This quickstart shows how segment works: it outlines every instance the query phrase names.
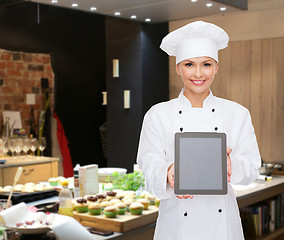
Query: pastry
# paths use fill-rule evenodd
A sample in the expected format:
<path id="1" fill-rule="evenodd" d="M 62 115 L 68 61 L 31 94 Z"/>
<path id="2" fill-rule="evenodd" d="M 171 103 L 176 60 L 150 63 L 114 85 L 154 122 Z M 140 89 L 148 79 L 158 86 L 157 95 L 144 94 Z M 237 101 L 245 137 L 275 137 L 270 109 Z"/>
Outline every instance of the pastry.
<path id="1" fill-rule="evenodd" d="M 149 193 L 147 194 L 146 194 L 145 198 L 149 200 L 150 201 L 150 205 L 155 205 L 155 198 L 156 200 L 155 196 Z"/>
<path id="2" fill-rule="evenodd" d="M 99 203 L 93 203 L 89 205 L 88 210 L 89 208 L 89 213 L 93 215 L 100 215 L 101 213 L 101 209 L 102 209 Z"/>
<path id="3" fill-rule="evenodd" d="M 119 210 L 118 209 L 116 206 L 109 206 L 105 208 L 104 209 L 104 215 L 108 218 L 115 218 Z"/>
<path id="4" fill-rule="evenodd" d="M 156 199 L 155 202 L 155 204 L 158 208 L 160 204 L 160 199 Z"/>
<path id="5" fill-rule="evenodd" d="M 50 178 L 49 177 L 48 182 L 49 182 L 51 186 L 58 186 L 59 180 L 56 178 L 52 178 L 54 177 Z"/>
<path id="6" fill-rule="evenodd" d="M 111 206 L 111 203 L 107 201 L 104 201 L 100 203 L 100 204 L 102 208 L 103 209 L 109 206 Z"/>
<path id="7" fill-rule="evenodd" d="M 131 204 L 129 208 L 132 215 L 141 215 L 143 211 L 144 207 L 143 204 L 136 202 L 135 202 Z"/>
<path id="8" fill-rule="evenodd" d="M 88 208 L 89 204 L 87 203 L 76 203 L 74 207 L 76 208 L 77 212 L 81 213 L 85 213 L 88 212 Z"/>
<path id="9" fill-rule="evenodd" d="M 150 202 L 148 199 L 142 198 L 141 199 L 137 199 L 137 202 L 142 204 L 144 206 L 144 210 L 147 210 Z"/>
<path id="10" fill-rule="evenodd" d="M 127 210 L 127 206 L 121 202 L 117 202 L 114 206 L 118 208 L 118 214 L 121 215 L 125 214 L 126 210 Z"/>

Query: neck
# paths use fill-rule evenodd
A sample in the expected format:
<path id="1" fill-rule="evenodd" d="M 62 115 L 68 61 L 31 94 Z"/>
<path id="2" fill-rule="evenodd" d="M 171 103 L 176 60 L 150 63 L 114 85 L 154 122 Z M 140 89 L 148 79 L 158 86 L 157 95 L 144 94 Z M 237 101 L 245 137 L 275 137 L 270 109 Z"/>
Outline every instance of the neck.
<path id="1" fill-rule="evenodd" d="M 203 103 L 204 101 L 210 93 L 210 91 L 209 90 L 203 93 L 198 93 L 198 94 L 190 92 L 190 93 L 185 89 L 183 94 L 184 94 L 185 97 L 190 101 L 193 108 L 203 108 Z"/>

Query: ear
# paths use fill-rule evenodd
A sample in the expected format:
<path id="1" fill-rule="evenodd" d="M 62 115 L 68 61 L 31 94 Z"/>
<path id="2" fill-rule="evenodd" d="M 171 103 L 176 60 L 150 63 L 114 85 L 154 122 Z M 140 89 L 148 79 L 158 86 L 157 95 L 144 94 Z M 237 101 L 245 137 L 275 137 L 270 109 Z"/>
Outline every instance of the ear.
<path id="1" fill-rule="evenodd" d="M 217 74 L 218 70 L 218 62 L 216 62 L 215 65 L 215 76 Z"/>
<path id="2" fill-rule="evenodd" d="M 180 65 L 179 62 L 176 66 L 176 71 L 178 75 L 181 75 L 180 70 Z"/>

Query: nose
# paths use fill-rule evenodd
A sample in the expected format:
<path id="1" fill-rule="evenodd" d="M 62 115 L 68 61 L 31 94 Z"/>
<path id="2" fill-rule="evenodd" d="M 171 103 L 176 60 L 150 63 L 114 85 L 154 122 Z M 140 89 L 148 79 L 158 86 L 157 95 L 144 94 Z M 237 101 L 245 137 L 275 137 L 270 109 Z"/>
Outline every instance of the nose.
<path id="1" fill-rule="evenodd" d="M 200 66 L 196 66 L 194 74 L 196 78 L 200 78 L 202 76 L 202 72 Z"/>

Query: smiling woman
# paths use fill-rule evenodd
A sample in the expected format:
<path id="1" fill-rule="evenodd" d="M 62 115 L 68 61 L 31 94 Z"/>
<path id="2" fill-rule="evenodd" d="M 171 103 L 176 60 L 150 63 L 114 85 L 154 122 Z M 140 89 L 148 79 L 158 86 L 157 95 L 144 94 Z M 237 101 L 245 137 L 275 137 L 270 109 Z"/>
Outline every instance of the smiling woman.
<path id="1" fill-rule="evenodd" d="M 193 107 L 202 107 L 204 99 L 209 95 L 210 90 L 209 89 L 214 80 L 215 75 L 217 74 L 218 66 L 217 62 L 213 59 L 209 57 L 198 57 L 185 60 L 176 65 L 176 70 L 178 75 L 180 75 L 184 84 L 184 94 L 191 102 Z"/>

